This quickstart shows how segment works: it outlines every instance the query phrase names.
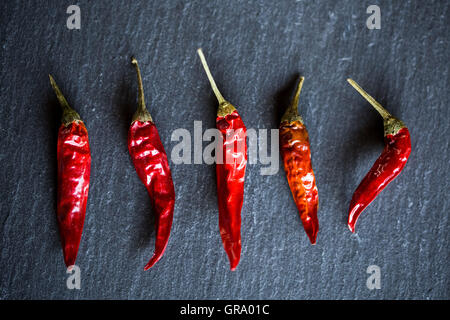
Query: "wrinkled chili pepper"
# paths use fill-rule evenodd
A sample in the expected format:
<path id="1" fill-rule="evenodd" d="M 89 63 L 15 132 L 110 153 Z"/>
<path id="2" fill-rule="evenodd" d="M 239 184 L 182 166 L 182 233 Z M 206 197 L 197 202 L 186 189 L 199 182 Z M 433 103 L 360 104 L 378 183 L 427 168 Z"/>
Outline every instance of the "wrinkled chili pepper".
<path id="1" fill-rule="evenodd" d="M 298 112 L 298 101 L 304 79 L 305 78 L 301 77 L 294 97 L 290 105 L 281 119 L 280 128 L 280 149 L 288 182 L 301 219 L 306 233 L 309 238 L 311 243 L 315 245 L 319 226 L 317 215 L 318 207 L 318 190 L 316 186 L 314 174 L 311 163 L 311 155 L 308 131 L 305 126 L 302 118 Z"/>
<path id="2" fill-rule="evenodd" d="M 57 143 L 58 186 L 57 193 L 57 215 L 62 245 L 65 264 L 70 269 L 75 263 L 81 239 L 85 216 L 89 189 L 91 157 L 87 130 L 78 113 L 71 108 L 51 75 L 49 75 L 50 81 L 63 111 L 62 118 L 62 124 L 59 129 Z"/>
<path id="3" fill-rule="evenodd" d="M 382 116 L 384 123 L 384 133 L 385 147 L 382 153 L 361 182 L 354 193 L 350 204 L 348 220 L 349 229 L 355 233 L 355 225 L 359 216 L 362 212 L 388 184 L 398 176 L 406 164 L 411 151 L 411 144 L 409 131 L 403 122 L 393 116 L 355 82 L 351 79 L 347 80 L 376 110 Z"/>
<path id="4" fill-rule="evenodd" d="M 239 263 L 241 250 L 241 211 L 243 203 L 245 174 L 247 159 L 246 128 L 242 120 L 235 107 L 225 100 L 218 89 L 209 69 L 205 58 L 201 49 L 198 49 L 198 53 L 212 88 L 219 103 L 216 120 L 216 126 L 221 134 L 221 138 L 218 143 L 222 144 L 222 155 L 216 155 L 216 170 L 219 216 L 219 228 L 224 248 L 229 258 L 230 264 L 230 268 L 233 272 Z"/>
<path id="5" fill-rule="evenodd" d="M 136 59 L 132 57 L 132 63 L 135 67 L 137 73 L 138 83 L 138 107 L 132 119 L 128 137 L 128 148 L 135 168 L 140 179 L 147 189 L 149 195 L 155 212 L 155 223 L 156 231 L 155 250 L 153 255 L 143 270 L 147 270 L 160 260 L 167 246 L 170 234 L 173 218 L 175 199 L 175 194 L 173 182 L 167 156 L 152 118 L 145 105 L 145 103 L 142 80 L 140 70 Z"/>

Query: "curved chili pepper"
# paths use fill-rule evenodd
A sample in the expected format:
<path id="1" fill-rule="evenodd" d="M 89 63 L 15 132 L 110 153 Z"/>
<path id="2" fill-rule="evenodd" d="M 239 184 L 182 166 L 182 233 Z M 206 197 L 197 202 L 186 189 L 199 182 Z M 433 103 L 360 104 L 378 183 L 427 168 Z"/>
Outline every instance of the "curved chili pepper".
<path id="1" fill-rule="evenodd" d="M 308 132 L 301 117 L 298 112 L 298 101 L 304 79 L 305 78 L 301 77 L 294 97 L 290 105 L 281 119 L 280 128 L 280 149 L 289 185 L 305 230 L 312 244 L 315 244 L 319 227 L 317 215 L 318 207 L 318 190 L 316 186 L 314 174 L 311 163 L 311 156 Z"/>
<path id="2" fill-rule="evenodd" d="M 230 264 L 230 268 L 233 272 L 239 263 L 241 250 L 241 211 L 243 203 L 245 174 L 247 159 L 246 128 L 240 116 L 234 106 L 224 99 L 217 87 L 209 69 L 205 58 L 201 49 L 198 49 L 198 53 L 212 88 L 219 102 L 216 121 L 216 127 L 221 133 L 221 140 L 223 153 L 225 160 L 219 159 L 216 163 L 217 187 L 219 215 L 219 228 L 224 248 L 229 258 Z"/>
<path id="3" fill-rule="evenodd" d="M 398 176 L 406 164 L 411 151 L 411 144 L 409 131 L 403 122 L 393 116 L 355 82 L 351 79 L 347 80 L 378 112 L 382 117 L 384 121 L 384 130 L 385 148 L 370 170 L 363 179 L 354 193 L 350 204 L 348 220 L 349 229 L 355 233 L 355 225 L 359 216 L 362 212 L 388 184 Z"/>
<path id="4" fill-rule="evenodd" d="M 170 234 L 173 218 L 175 199 L 175 194 L 173 182 L 167 156 L 152 118 L 145 105 L 145 103 L 142 80 L 140 70 L 136 59 L 132 57 L 132 63 L 136 69 L 138 81 L 138 107 L 132 119 L 128 137 L 128 149 L 139 178 L 146 187 L 156 214 L 155 224 L 156 230 L 155 250 L 152 257 L 143 270 L 147 270 L 160 260 L 167 246 Z"/>
<path id="5" fill-rule="evenodd" d="M 63 250 L 65 264 L 70 269 L 75 263 L 81 239 L 85 216 L 89 189 L 91 157 L 88 138 L 88 133 L 86 128 L 78 113 L 71 108 L 51 75 L 49 75 L 50 81 L 63 111 L 62 118 L 62 124 L 59 129 L 57 144 L 58 183 L 57 202 L 57 215 Z"/>

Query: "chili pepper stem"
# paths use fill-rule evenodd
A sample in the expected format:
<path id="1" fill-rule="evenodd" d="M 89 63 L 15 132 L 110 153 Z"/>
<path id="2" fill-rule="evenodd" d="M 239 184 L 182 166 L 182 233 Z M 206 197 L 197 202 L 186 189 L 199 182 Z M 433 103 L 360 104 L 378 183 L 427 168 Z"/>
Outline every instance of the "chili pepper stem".
<path id="1" fill-rule="evenodd" d="M 220 105 L 226 101 L 220 92 L 211 73 L 206 60 L 204 56 L 203 52 L 201 48 L 200 47 L 197 51 L 204 69 L 207 75 L 209 81 L 216 97 Z"/>
<path id="2" fill-rule="evenodd" d="M 206 73 L 211 86 L 214 93 L 219 103 L 219 106 L 217 114 L 219 116 L 225 116 L 229 114 L 230 114 L 236 110 L 228 101 L 226 101 L 220 92 L 211 73 L 201 48 L 200 47 L 197 51 L 204 69 Z"/>
<path id="3" fill-rule="evenodd" d="M 386 109 L 371 96 L 365 91 L 353 80 L 349 78 L 347 81 L 372 105 L 383 118 L 384 122 L 384 135 L 394 135 L 398 133 L 401 129 L 407 126 L 400 120 L 391 115 Z"/>
<path id="4" fill-rule="evenodd" d="M 300 77 L 299 83 L 298 83 L 296 91 L 293 99 L 291 103 L 293 105 L 296 107 L 298 106 L 299 96 L 303 85 L 304 79 L 304 77 Z M 297 108 L 294 109 L 296 110 L 298 114 L 298 112 Z"/>
<path id="5" fill-rule="evenodd" d="M 62 123 L 66 126 L 74 121 L 81 121 L 81 119 L 79 115 L 75 110 L 70 107 L 66 99 L 57 85 L 53 77 L 49 73 L 50 82 L 52 86 L 63 111 L 62 119 Z"/>
<path id="6" fill-rule="evenodd" d="M 300 77 L 300 79 L 294 96 L 289 107 L 288 107 L 281 120 L 281 123 L 286 122 L 290 123 L 294 121 L 300 121 L 303 125 L 303 120 L 301 116 L 300 116 L 298 112 L 298 108 L 300 92 L 301 92 L 304 80 L 304 77 Z"/>
<path id="7" fill-rule="evenodd" d="M 385 120 L 392 116 L 386 109 L 371 96 L 364 90 L 353 80 L 349 78 L 347 80 L 354 88 L 359 93 L 370 103 Z"/>
<path id="8" fill-rule="evenodd" d="M 146 107 L 142 80 L 140 69 L 136 58 L 132 56 L 131 62 L 135 67 L 137 73 L 138 85 L 138 107 L 132 119 L 132 124 L 136 121 L 146 122 L 147 121 L 153 122 L 152 118 L 149 112 Z"/>

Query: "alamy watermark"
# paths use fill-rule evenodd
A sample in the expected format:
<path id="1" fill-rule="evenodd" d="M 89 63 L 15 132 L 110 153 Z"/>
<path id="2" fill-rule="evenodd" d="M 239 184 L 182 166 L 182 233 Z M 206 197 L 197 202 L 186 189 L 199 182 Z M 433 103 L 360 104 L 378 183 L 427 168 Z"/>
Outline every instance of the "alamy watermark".
<path id="1" fill-rule="evenodd" d="M 67 268 L 66 273 L 71 275 L 67 278 L 66 285 L 69 290 L 71 290 L 75 289 L 80 290 L 81 288 L 81 272 L 80 268 L 76 265 L 72 265 Z"/>
<path id="2" fill-rule="evenodd" d="M 76 29 L 80 29 L 81 27 L 81 11 L 79 6 L 77 5 L 71 5 L 67 7 L 66 13 L 71 15 L 67 18 L 66 24 L 67 28 L 71 30 Z"/>
<path id="3" fill-rule="evenodd" d="M 380 289 L 381 289 L 381 270 L 379 266 L 375 265 L 369 265 L 366 272 L 370 275 L 366 281 L 366 285 L 369 290 Z"/>
<path id="4" fill-rule="evenodd" d="M 366 12 L 371 15 L 367 18 L 366 23 L 367 28 L 371 30 L 376 29 L 381 29 L 381 11 L 379 6 L 375 5 L 371 5 L 367 8 Z"/>
<path id="5" fill-rule="evenodd" d="M 210 128 L 203 132 L 202 121 L 194 121 L 193 138 L 190 131 L 184 128 L 175 129 L 172 133 L 171 137 L 171 141 L 179 142 L 172 149 L 170 155 L 170 160 L 175 164 L 215 164 L 227 164 L 240 163 L 242 155 L 245 154 L 245 141 L 247 141 L 247 146 L 248 164 L 252 165 L 260 163 L 265 166 L 260 169 L 260 175 L 273 175 L 278 173 L 279 167 L 279 129 L 270 129 L 270 145 L 269 142 L 269 129 L 247 129 L 246 133 L 243 137 L 232 129 L 228 129 L 225 137 L 218 129 Z M 210 142 L 204 149 L 203 142 Z M 223 146 L 225 146 L 225 156 L 224 153 Z M 236 137 L 242 137 L 240 140 Z"/>

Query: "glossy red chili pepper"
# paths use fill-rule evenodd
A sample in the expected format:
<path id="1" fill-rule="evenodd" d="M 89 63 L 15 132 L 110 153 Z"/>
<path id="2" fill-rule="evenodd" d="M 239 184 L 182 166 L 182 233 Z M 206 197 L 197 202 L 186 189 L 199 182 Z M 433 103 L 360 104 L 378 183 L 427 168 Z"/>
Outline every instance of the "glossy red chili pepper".
<path id="1" fill-rule="evenodd" d="M 79 115 L 69 105 L 51 75 L 49 75 L 51 84 L 55 92 L 63 111 L 62 118 L 62 123 L 58 133 L 57 149 L 58 179 L 57 204 L 57 215 L 65 263 L 67 267 L 71 268 L 75 263 L 82 234 L 86 211 L 89 190 L 91 158 L 87 130 Z"/>
<path id="2" fill-rule="evenodd" d="M 312 244 L 315 244 L 319 227 L 317 215 L 318 207 L 318 190 L 316 186 L 314 173 L 312 168 L 310 146 L 308 133 L 301 117 L 298 113 L 298 101 L 304 78 L 301 77 L 294 97 L 290 105 L 281 119 L 280 128 L 280 149 L 289 185 L 305 230 Z"/>
<path id="3" fill-rule="evenodd" d="M 151 268 L 162 256 L 167 246 L 170 234 L 173 218 L 175 199 L 175 194 L 173 182 L 169 165 L 166 153 L 160 139 L 157 129 L 145 105 L 144 95 L 141 75 L 137 60 L 133 57 L 132 62 L 135 66 L 137 72 L 139 93 L 138 98 L 138 108 L 133 117 L 128 136 L 128 146 L 131 157 L 139 178 L 146 187 L 156 214 L 155 224 L 156 232 L 155 250 L 152 257 L 143 270 Z"/>
<path id="4" fill-rule="evenodd" d="M 234 106 L 224 99 L 217 87 L 206 62 L 206 60 L 201 49 L 198 49 L 198 53 L 213 90 L 218 100 L 219 104 L 216 121 L 216 127 L 221 133 L 222 154 L 225 158 L 220 159 L 220 155 L 216 155 L 216 169 L 219 216 L 219 228 L 224 248 L 229 258 L 231 271 L 234 271 L 239 263 L 241 250 L 241 211 L 243 203 L 245 174 L 247 158 L 246 127 Z"/>
<path id="5" fill-rule="evenodd" d="M 348 225 L 351 231 L 355 233 L 355 225 L 359 216 L 362 212 L 388 184 L 398 176 L 406 164 L 411 151 L 411 144 L 409 131 L 403 122 L 393 116 L 368 94 L 355 82 L 351 78 L 347 81 L 377 110 L 383 118 L 384 124 L 385 148 L 370 170 L 363 179 L 354 193 L 350 204 L 348 221 Z"/>

